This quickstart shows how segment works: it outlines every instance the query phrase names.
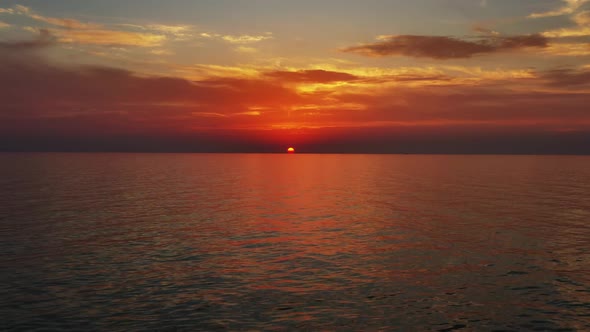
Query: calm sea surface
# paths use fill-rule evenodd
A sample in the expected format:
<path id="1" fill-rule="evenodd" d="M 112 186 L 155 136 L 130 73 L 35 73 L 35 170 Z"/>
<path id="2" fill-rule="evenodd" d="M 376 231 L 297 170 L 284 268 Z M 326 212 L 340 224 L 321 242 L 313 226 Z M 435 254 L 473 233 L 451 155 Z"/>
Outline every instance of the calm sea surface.
<path id="1" fill-rule="evenodd" d="M 590 157 L 556 156 L 291 155 L 219 154 L 0 154 L 0 330 L 250 330 L 484 330 L 590 330 Z"/>

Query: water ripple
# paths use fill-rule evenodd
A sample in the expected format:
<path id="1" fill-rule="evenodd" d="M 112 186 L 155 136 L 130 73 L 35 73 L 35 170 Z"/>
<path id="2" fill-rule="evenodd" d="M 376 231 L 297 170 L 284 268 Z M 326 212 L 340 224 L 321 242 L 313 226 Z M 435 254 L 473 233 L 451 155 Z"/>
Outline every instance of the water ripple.
<path id="1" fill-rule="evenodd" d="M 0 201 L 3 207 L 0 217 L 0 243 L 2 271 L 0 282 L 0 330 L 284 330 L 528 330 L 559 331 L 590 330 L 590 157 L 526 156 L 252 155 L 94 154 L 0 154 Z"/>

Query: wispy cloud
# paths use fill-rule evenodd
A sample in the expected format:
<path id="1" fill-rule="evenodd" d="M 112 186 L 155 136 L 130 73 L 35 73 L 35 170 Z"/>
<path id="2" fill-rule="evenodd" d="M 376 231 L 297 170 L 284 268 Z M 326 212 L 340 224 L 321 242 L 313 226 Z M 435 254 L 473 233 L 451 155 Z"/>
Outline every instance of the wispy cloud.
<path id="1" fill-rule="evenodd" d="M 39 35 L 36 39 L 30 40 L 21 41 L 5 42 L 0 42 L 0 50 L 9 51 L 16 51 L 31 50 L 43 48 L 52 45 L 55 41 L 54 37 L 50 34 L 48 30 L 43 30 L 43 29 L 39 31 Z"/>
<path id="2" fill-rule="evenodd" d="M 472 29 L 473 29 L 473 31 L 479 34 L 491 36 L 499 36 L 500 34 L 499 32 L 481 25 L 474 25 Z"/>
<path id="3" fill-rule="evenodd" d="M 14 5 L 13 7 L 9 8 L 0 8 L 0 14 L 27 14 L 30 12 L 30 8 L 20 5 Z"/>
<path id="4" fill-rule="evenodd" d="M 116 26 L 119 26 L 132 29 L 133 30 L 143 31 L 147 32 L 170 36 L 177 40 L 184 40 L 189 39 L 193 37 L 195 28 L 189 25 L 177 25 L 155 24 L 142 25 L 134 24 L 119 24 Z"/>
<path id="5" fill-rule="evenodd" d="M 254 43 L 266 40 L 271 39 L 273 38 L 271 34 L 265 34 L 263 35 L 236 35 L 238 36 L 230 35 L 225 35 L 221 37 L 224 40 L 231 43 L 240 44 L 245 44 Z"/>
<path id="6" fill-rule="evenodd" d="M 31 8 L 20 5 L 16 5 L 11 8 L 2 8 L 0 12 L 15 15 L 22 15 L 34 20 L 50 25 L 52 28 L 43 29 L 51 32 L 59 42 L 66 43 L 74 43 L 96 45 L 106 45 L 150 47 L 159 46 L 166 39 L 166 35 L 151 33 L 143 33 L 111 29 L 100 24 L 82 22 L 78 20 L 69 18 L 58 18 L 41 15 L 34 12 Z"/>
<path id="7" fill-rule="evenodd" d="M 217 39 L 234 44 L 250 44 L 272 39 L 273 39 L 272 33 L 268 32 L 264 34 L 260 35 L 251 35 L 247 34 L 239 35 L 225 35 L 214 33 L 204 32 L 199 34 L 200 38 L 213 39 Z"/>
<path id="8" fill-rule="evenodd" d="M 561 2 L 566 2 L 563 6 L 551 11 L 537 13 L 533 13 L 528 16 L 530 18 L 541 18 L 559 16 L 571 14 L 578 10 L 583 4 L 590 2 L 590 0 L 564 0 Z"/>
<path id="9" fill-rule="evenodd" d="M 89 23 L 84 23 L 78 20 L 65 18 L 58 18 L 48 17 L 32 13 L 28 13 L 28 16 L 33 19 L 39 21 L 67 29 L 101 29 L 101 25 Z"/>
<path id="10" fill-rule="evenodd" d="M 20 5 L 16 5 L 11 8 L 0 8 L 0 13 L 5 13 L 15 15 L 23 15 L 35 20 L 43 22 L 52 25 L 70 29 L 83 29 L 96 28 L 100 26 L 95 24 L 84 23 L 78 20 L 66 18 L 57 18 L 40 15 L 32 11 L 32 9 L 28 7 Z"/>
<path id="11" fill-rule="evenodd" d="M 58 36 L 60 42 L 69 43 L 74 43 L 98 45 L 117 46 L 130 46 L 149 47 L 160 46 L 166 38 L 165 36 L 153 34 L 140 34 L 132 32 L 109 30 L 61 30 L 53 32 Z"/>
<path id="12" fill-rule="evenodd" d="M 584 11 L 573 15 L 572 20 L 577 26 L 572 27 L 556 29 L 547 31 L 543 33 L 544 36 L 553 38 L 566 37 L 575 37 L 590 36 L 590 11 Z"/>
<path id="13" fill-rule="evenodd" d="M 182 25 L 170 25 L 154 24 L 152 25 L 148 25 L 147 28 L 151 30 L 158 31 L 175 35 L 177 35 L 181 36 L 185 34 L 192 29 L 191 28 L 190 26 Z"/>
<path id="14" fill-rule="evenodd" d="M 171 50 L 161 49 L 153 49 L 148 53 L 160 56 L 167 56 L 174 55 L 174 52 L 170 51 Z"/>
<path id="15" fill-rule="evenodd" d="M 302 70 L 300 71 L 277 71 L 265 73 L 265 76 L 271 78 L 284 82 L 314 83 L 326 83 L 350 81 L 358 80 L 360 78 L 348 73 L 320 70 Z"/>
<path id="16" fill-rule="evenodd" d="M 235 50 L 236 52 L 246 54 L 253 54 L 258 52 L 258 49 L 257 49 L 253 47 L 243 46 L 239 46 L 235 48 Z"/>
<path id="17" fill-rule="evenodd" d="M 11 25 L 2 21 L 0 21 L 0 29 L 10 27 Z"/>

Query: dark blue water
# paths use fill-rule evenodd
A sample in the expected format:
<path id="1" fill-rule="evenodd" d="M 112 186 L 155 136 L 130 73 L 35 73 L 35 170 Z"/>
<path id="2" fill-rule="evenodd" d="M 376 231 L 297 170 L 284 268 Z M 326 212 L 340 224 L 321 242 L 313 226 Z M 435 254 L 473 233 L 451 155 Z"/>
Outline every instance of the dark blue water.
<path id="1" fill-rule="evenodd" d="M 0 330 L 288 330 L 550 330 L 590 330 L 590 157 L 563 156 L 278 155 L 132 154 L 0 154 Z"/>

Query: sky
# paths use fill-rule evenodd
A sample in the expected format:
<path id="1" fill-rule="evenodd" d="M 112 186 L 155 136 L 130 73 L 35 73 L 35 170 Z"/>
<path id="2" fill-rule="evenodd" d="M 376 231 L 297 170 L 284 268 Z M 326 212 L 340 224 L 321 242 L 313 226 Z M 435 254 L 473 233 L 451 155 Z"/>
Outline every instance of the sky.
<path id="1" fill-rule="evenodd" d="M 283 152 L 291 145 L 299 152 L 372 153 L 473 153 L 590 154 L 590 0 L 259 0 L 50 0 L 0 1 L 0 151 L 260 152 Z"/>

